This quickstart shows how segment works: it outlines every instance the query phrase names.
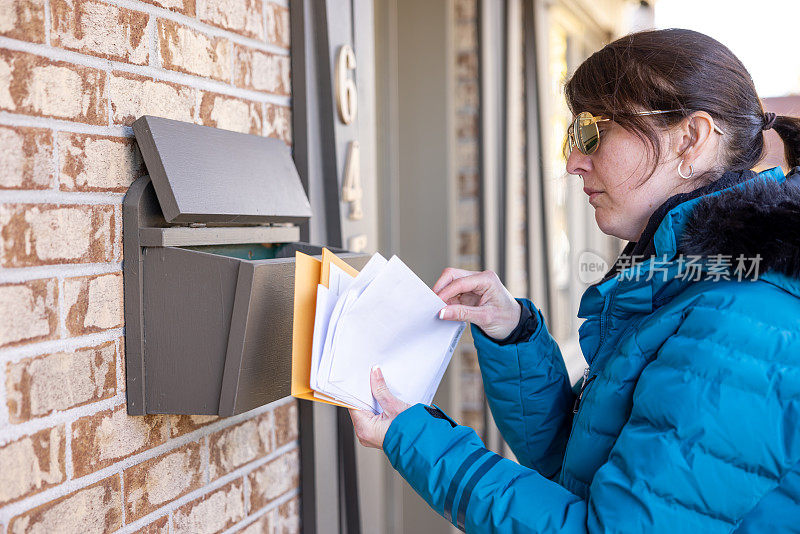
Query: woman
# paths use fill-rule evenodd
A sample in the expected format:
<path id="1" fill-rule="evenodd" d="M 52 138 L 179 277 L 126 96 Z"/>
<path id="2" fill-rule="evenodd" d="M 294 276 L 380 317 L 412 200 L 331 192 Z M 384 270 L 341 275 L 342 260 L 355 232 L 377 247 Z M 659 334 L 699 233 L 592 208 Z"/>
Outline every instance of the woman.
<path id="1" fill-rule="evenodd" d="M 774 128 L 783 140 L 789 165 L 800 166 L 800 120 L 764 112 L 747 69 L 726 47 L 706 36 L 686 29 L 639 32 L 611 43 L 584 62 L 566 84 L 566 98 L 577 122 L 569 130 L 567 172 L 581 176 L 601 231 L 629 241 L 618 261 L 601 281 L 586 289 L 579 306 L 581 350 L 589 365 L 578 394 L 573 392 L 558 346 L 548 331 L 540 310 L 527 300 L 514 300 L 494 274 L 447 269 L 433 288 L 448 305 L 441 314 L 445 320 L 470 320 L 486 393 L 495 421 L 519 463 L 488 452 L 472 429 L 458 425 L 435 407 L 406 405 L 391 395 L 377 370 L 371 377 L 374 395 L 386 411 L 379 416 L 353 410 L 351 414 L 361 444 L 383 448 L 394 467 L 435 510 L 466 532 L 800 532 L 800 190 L 777 168 L 757 174 L 749 170 L 760 160 L 764 147 L 763 130 Z M 736 276 L 737 259 L 744 259 L 747 276 Z M 722 259 L 727 260 L 727 279 L 722 275 Z"/>

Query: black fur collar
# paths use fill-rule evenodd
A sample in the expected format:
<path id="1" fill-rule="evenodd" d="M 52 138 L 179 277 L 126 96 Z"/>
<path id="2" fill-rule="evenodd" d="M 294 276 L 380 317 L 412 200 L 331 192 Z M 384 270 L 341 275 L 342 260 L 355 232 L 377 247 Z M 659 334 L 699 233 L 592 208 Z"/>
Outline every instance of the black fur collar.
<path id="1" fill-rule="evenodd" d="M 780 183 L 770 179 L 756 179 L 755 175 L 738 186 L 715 195 L 701 198 L 690 214 L 679 244 L 679 252 L 688 255 L 707 255 L 724 254 L 735 258 L 742 254 L 746 259 L 760 254 L 759 273 L 773 269 L 796 278 L 800 278 L 800 167 L 796 167 L 787 177 L 787 181 Z"/>

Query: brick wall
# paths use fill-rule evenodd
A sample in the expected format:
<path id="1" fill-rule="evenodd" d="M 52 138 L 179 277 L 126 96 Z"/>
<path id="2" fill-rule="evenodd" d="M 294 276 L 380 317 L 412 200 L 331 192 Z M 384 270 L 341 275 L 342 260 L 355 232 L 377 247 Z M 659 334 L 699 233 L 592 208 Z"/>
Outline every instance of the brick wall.
<path id="1" fill-rule="evenodd" d="M 480 183 L 481 179 L 479 162 L 480 142 L 480 79 L 479 66 L 480 60 L 478 6 L 478 0 L 456 0 L 454 4 L 455 38 L 455 131 L 458 181 L 458 236 L 459 250 L 458 263 L 460 268 L 479 271 L 483 263 L 481 246 Z M 514 296 L 527 297 L 528 276 L 527 263 L 527 197 L 526 140 L 524 66 L 521 60 L 524 56 L 522 1 L 515 0 L 519 16 L 516 20 L 519 40 L 513 43 L 517 54 L 508 54 L 518 59 L 509 63 L 508 68 L 517 68 L 513 93 L 507 107 L 515 117 L 509 127 L 517 131 L 507 141 L 512 147 L 513 160 L 509 160 L 505 182 L 514 199 L 506 207 L 507 213 L 497 213 L 492 216 L 503 217 L 510 227 L 506 229 L 506 269 L 504 283 Z M 471 337 L 468 333 L 463 338 L 459 348 L 461 368 L 460 381 L 460 403 L 462 423 L 472 427 L 481 435 L 485 432 L 486 411 L 482 380 L 475 350 Z"/>
<path id="2" fill-rule="evenodd" d="M 478 67 L 479 63 L 477 0 L 456 0 L 454 5 L 455 32 L 455 85 L 455 128 L 458 186 L 458 268 L 473 270 L 481 270 L 480 172 L 479 165 L 479 124 L 480 120 L 479 93 L 480 84 Z M 459 345 L 457 355 L 461 358 L 460 393 L 461 423 L 473 427 L 480 435 L 484 429 L 484 399 L 481 376 L 471 336 L 468 329 Z"/>
<path id="3" fill-rule="evenodd" d="M 186 416 L 127 417 L 125 403 L 122 279 L 121 199 L 130 183 L 145 171 L 129 125 L 141 114 L 151 114 L 291 141 L 288 12 L 286 0 L 6 0 L 0 2 L 0 534 L 30 532 L 290 532 L 298 530 L 298 453 L 295 403 L 289 398 L 233 418 Z"/>

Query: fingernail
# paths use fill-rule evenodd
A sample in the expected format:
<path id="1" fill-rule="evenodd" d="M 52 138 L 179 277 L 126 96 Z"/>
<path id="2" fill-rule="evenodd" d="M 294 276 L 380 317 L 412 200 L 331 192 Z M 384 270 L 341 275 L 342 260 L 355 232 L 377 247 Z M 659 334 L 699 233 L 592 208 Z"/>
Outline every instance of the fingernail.
<path id="1" fill-rule="evenodd" d="M 380 367 L 377 365 L 373 365 L 370 370 L 372 374 L 376 374 L 376 375 L 380 373 Z"/>
<path id="2" fill-rule="evenodd" d="M 439 312 L 439 314 L 438 314 L 440 319 L 444 319 L 444 316 L 446 308 L 442 308 Z"/>

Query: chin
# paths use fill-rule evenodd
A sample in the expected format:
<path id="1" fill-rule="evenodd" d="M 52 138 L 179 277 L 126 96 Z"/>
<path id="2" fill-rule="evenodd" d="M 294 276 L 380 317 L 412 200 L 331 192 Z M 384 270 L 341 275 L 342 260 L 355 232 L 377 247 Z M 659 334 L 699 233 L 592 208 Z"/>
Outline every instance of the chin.
<path id="1" fill-rule="evenodd" d="M 606 216 L 605 210 L 602 208 L 595 208 L 595 219 L 598 227 L 604 234 L 623 239 L 628 240 L 628 238 L 623 236 L 623 234 L 627 235 L 623 228 L 615 221 Z"/>
<path id="2" fill-rule="evenodd" d="M 600 230 L 605 234 L 609 235 L 613 235 L 613 225 L 608 221 L 604 215 L 604 210 L 601 208 L 595 208 L 595 220 Z"/>

